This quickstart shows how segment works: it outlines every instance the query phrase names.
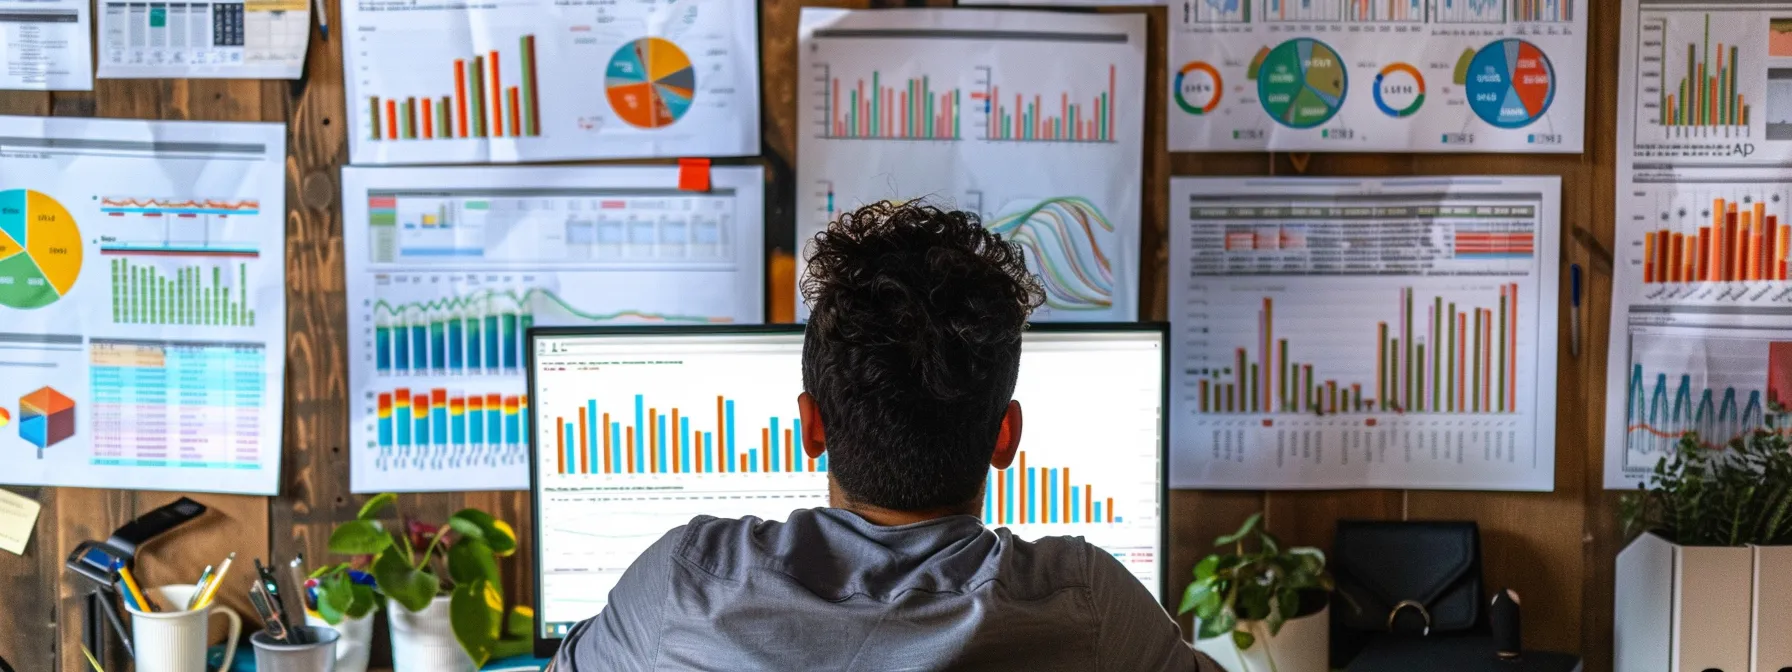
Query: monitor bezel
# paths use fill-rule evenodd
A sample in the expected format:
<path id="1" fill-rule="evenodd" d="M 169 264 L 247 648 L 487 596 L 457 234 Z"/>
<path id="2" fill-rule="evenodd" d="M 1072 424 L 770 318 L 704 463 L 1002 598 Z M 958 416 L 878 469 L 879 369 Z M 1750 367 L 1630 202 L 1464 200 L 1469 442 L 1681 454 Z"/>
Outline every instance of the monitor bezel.
<path id="1" fill-rule="evenodd" d="M 1169 575 L 1170 531 L 1169 469 L 1171 341 L 1168 322 L 1085 322 L 1081 323 L 1030 323 L 1027 331 L 1042 333 L 1156 333 L 1161 345 L 1160 407 L 1158 453 L 1159 469 L 1159 506 L 1158 595 L 1161 606 L 1168 610 L 1171 601 Z M 531 401 L 535 400 L 537 339 L 586 336 L 663 336 L 768 335 L 804 334 L 804 324 L 725 325 L 532 327 L 526 331 L 526 389 Z M 542 613 L 542 573 L 540 491 L 538 487 L 539 435 L 531 421 L 528 439 L 529 489 L 531 518 L 527 533 L 531 557 L 532 608 L 539 619 Z M 534 655 L 541 658 L 553 658 L 564 638 L 543 636 L 541 622 L 531 626 Z"/>

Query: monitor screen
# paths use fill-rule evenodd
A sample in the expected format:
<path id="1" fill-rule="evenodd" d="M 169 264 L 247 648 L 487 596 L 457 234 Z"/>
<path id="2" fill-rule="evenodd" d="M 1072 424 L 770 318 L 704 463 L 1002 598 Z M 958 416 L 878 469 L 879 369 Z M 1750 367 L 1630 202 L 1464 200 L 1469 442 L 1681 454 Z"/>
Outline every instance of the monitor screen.
<path id="1" fill-rule="evenodd" d="M 699 515 L 783 520 L 793 509 L 827 506 L 827 456 L 812 461 L 802 453 L 796 399 L 802 390 L 800 326 L 657 331 L 539 330 L 532 332 L 531 403 L 537 416 L 533 444 L 538 639 L 556 639 L 603 608 L 612 587 L 637 555 L 669 531 Z M 980 514 L 988 526 L 1009 528 L 1023 540 L 1055 535 L 1080 535 L 1124 562 L 1154 595 L 1160 595 L 1165 548 L 1163 459 L 1164 335 L 1161 326 L 1123 325 L 1098 327 L 1038 326 L 1027 332 L 1015 397 L 1023 406 L 1022 450 L 1010 468 L 990 472 Z"/>

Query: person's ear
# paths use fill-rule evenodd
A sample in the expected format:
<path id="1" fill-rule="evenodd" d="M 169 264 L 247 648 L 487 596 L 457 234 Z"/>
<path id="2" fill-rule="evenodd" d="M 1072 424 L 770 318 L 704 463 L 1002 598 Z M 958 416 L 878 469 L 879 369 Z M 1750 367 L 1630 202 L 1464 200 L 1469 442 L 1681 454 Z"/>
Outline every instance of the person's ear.
<path id="1" fill-rule="evenodd" d="M 994 450 L 991 459 L 991 466 L 997 470 L 1006 469 L 1015 459 L 1019 448 L 1022 431 L 1022 410 L 1019 401 L 1010 401 L 1003 415 Z"/>
<path id="2" fill-rule="evenodd" d="M 800 393 L 797 401 L 802 428 L 800 439 L 804 454 L 811 459 L 820 459 L 826 451 L 825 442 L 825 431 L 816 401 L 807 393 Z"/>

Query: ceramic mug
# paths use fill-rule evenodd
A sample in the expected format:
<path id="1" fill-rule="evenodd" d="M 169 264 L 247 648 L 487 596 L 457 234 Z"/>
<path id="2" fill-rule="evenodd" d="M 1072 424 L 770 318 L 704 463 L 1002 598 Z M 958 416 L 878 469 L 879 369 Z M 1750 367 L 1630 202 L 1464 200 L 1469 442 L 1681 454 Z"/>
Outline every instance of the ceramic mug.
<path id="1" fill-rule="evenodd" d="M 239 640 L 242 624 L 240 616 L 229 608 L 215 603 L 203 609 L 189 611 L 184 608 L 197 589 L 190 585 L 169 585 L 148 590 L 148 598 L 156 603 L 163 611 L 148 612 L 127 608 L 131 615 L 132 637 L 137 672 L 192 672 L 206 669 L 208 623 L 212 615 L 223 615 L 229 623 L 222 670 L 229 670 Z"/>

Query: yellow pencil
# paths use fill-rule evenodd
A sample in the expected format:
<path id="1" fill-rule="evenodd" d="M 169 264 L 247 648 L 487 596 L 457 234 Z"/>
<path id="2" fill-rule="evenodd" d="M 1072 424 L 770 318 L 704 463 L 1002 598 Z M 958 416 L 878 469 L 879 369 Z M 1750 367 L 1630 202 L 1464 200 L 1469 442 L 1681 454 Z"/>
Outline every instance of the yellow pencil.
<path id="1" fill-rule="evenodd" d="M 235 556 L 233 551 L 221 564 L 202 593 L 195 609 L 204 609 L 212 602 L 231 566 Z"/>
<path id="2" fill-rule="evenodd" d="M 100 664 L 91 651 L 83 643 L 81 646 L 81 650 L 95 672 L 104 672 L 104 668 Z"/>
<path id="3" fill-rule="evenodd" d="M 121 566 L 118 570 L 120 578 L 136 603 L 144 612 L 154 612 L 155 608 L 147 599 L 128 568 Z"/>

